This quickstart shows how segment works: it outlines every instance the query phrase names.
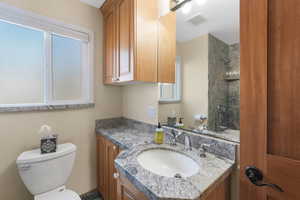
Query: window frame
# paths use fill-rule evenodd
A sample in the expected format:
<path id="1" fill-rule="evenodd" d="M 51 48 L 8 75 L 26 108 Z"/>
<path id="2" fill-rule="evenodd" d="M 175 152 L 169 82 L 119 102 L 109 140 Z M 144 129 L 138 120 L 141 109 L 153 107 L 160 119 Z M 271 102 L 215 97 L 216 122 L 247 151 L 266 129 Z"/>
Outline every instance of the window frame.
<path id="1" fill-rule="evenodd" d="M 30 29 L 44 32 L 44 53 L 42 70 L 43 82 L 43 102 L 39 103 L 0 104 L 0 108 L 26 107 L 39 106 L 55 106 L 66 105 L 89 104 L 94 104 L 94 33 L 90 30 L 86 28 L 75 25 L 68 24 L 24 10 L 7 5 L 4 3 L 0 3 L 0 20 L 7 23 L 13 24 Z M 82 55 L 81 63 L 81 99 L 71 100 L 54 100 L 53 87 L 52 45 L 52 39 L 51 35 L 56 35 L 82 41 L 81 51 Z"/>
<path id="2" fill-rule="evenodd" d="M 178 55 L 176 58 L 176 63 L 175 80 L 175 84 L 173 84 L 173 93 L 175 93 L 175 94 L 174 98 L 162 98 L 162 93 L 163 87 L 164 85 L 168 85 L 170 84 L 163 83 L 159 83 L 159 103 L 163 104 L 164 103 L 176 103 L 181 102 L 182 98 L 182 70 L 181 59 Z"/>

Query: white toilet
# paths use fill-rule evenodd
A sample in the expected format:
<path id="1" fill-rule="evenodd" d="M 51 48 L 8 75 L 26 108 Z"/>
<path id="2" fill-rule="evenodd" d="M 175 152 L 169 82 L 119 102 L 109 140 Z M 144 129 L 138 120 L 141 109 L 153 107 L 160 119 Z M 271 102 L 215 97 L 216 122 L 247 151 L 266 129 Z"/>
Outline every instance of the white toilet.
<path id="1" fill-rule="evenodd" d="M 79 195 L 72 191 L 65 188 L 65 184 L 70 176 L 73 166 L 75 158 L 76 152 L 76 146 L 70 143 L 58 145 L 56 153 L 42 154 L 40 153 L 40 149 L 36 149 L 31 151 L 23 152 L 17 159 L 17 164 L 20 176 L 27 188 L 34 196 L 34 200 L 80 200 Z"/>

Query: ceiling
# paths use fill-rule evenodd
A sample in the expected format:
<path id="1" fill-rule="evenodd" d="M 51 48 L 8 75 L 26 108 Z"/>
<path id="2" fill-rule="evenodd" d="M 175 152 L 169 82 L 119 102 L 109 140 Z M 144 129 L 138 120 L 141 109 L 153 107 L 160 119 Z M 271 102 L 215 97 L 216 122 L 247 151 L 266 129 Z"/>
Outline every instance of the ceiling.
<path id="1" fill-rule="evenodd" d="M 81 2 L 86 3 L 94 7 L 99 8 L 100 8 L 105 1 L 106 0 L 80 0 Z"/>
<path id="2" fill-rule="evenodd" d="M 191 3 L 192 7 L 189 13 L 183 15 L 182 8 L 177 11 L 177 41 L 181 42 L 190 40 L 197 37 L 210 33 L 216 37 L 222 40 L 228 44 L 233 44 L 239 42 L 239 0 L 206 0 L 204 4 L 202 5 L 197 4 L 197 0 L 193 0 Z M 190 18 L 197 25 L 191 24 Z"/>

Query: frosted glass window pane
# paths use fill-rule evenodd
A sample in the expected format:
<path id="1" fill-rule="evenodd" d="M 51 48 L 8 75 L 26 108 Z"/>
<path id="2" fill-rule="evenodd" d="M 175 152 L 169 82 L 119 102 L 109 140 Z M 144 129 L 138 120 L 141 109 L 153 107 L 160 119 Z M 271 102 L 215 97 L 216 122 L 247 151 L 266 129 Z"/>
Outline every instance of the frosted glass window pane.
<path id="1" fill-rule="evenodd" d="M 73 39 L 55 35 L 53 35 L 52 40 L 52 48 L 53 80 L 53 84 L 54 100 L 73 100 L 80 99 L 82 90 L 81 89 L 81 48 L 82 42 L 78 40 Z"/>
<path id="2" fill-rule="evenodd" d="M 42 103 L 43 99 L 43 66 L 44 38 L 44 34 L 43 32 L 0 21 L 0 73 L 0 104 L 9 104 Z"/>
<path id="3" fill-rule="evenodd" d="M 175 93 L 174 84 L 163 84 L 161 87 L 161 99 L 173 99 L 175 96 L 174 91 Z"/>

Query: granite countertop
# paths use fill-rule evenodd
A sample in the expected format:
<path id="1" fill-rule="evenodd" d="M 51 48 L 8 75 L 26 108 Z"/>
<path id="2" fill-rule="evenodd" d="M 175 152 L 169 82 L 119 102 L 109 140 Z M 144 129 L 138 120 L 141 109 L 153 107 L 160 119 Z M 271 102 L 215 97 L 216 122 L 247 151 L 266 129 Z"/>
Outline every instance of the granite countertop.
<path id="1" fill-rule="evenodd" d="M 182 144 L 178 144 L 175 148 L 167 144 L 159 145 L 153 144 L 153 134 L 156 126 L 144 125 L 139 122 L 131 122 L 130 120 L 117 118 L 119 119 L 104 121 L 100 121 L 96 122 L 96 134 L 100 134 L 107 138 L 124 150 L 120 153 L 115 161 L 115 165 L 121 173 L 151 200 L 172 200 L 170 199 L 190 200 L 199 199 L 217 180 L 230 172 L 234 165 L 235 161 L 235 148 L 234 144 L 214 138 L 205 138 L 208 136 L 193 136 L 193 143 L 205 142 L 210 143 L 212 147 L 206 158 L 200 158 L 199 153 L 195 148 L 199 148 L 195 145 L 192 152 L 184 152 Z M 143 168 L 137 161 L 137 155 L 150 148 L 167 148 L 184 154 L 188 156 L 198 163 L 200 167 L 200 171 L 196 175 L 186 178 L 170 178 L 157 175 Z M 168 134 L 166 134 L 166 141 L 168 141 Z M 221 154 L 225 151 L 224 155 Z"/>
<path id="2" fill-rule="evenodd" d="M 123 126 L 116 128 L 105 129 L 99 128 L 96 131 L 97 133 L 102 135 L 109 139 L 112 142 L 117 145 L 123 150 L 132 148 L 132 147 L 143 144 L 149 144 L 153 142 L 153 134 L 148 133 L 150 132 L 143 131 L 136 129 Z"/>

